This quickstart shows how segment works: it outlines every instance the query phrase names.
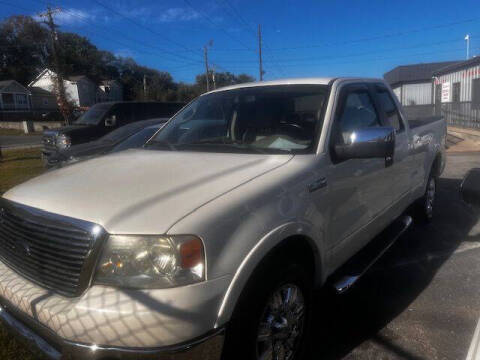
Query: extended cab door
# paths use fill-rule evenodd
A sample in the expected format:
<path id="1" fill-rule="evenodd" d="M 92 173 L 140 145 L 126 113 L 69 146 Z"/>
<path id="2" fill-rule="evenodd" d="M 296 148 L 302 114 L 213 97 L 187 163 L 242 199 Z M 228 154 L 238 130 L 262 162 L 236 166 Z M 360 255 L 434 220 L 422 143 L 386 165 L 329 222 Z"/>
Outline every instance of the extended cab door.
<path id="1" fill-rule="evenodd" d="M 363 246 L 367 238 L 364 230 L 370 226 L 375 218 L 379 213 L 390 205 L 391 198 L 389 192 L 391 184 L 385 180 L 386 169 L 386 162 L 384 158 L 362 159 L 351 159 L 339 162 L 335 157 L 334 145 L 339 143 L 343 145 L 345 136 L 354 131 L 363 128 L 384 126 L 371 89 L 365 84 L 354 84 L 346 85 L 341 89 L 330 133 L 330 146 L 329 150 L 332 161 L 327 178 L 328 182 L 331 208 L 331 214 L 328 234 L 329 248 L 336 259 L 332 258 L 333 262 L 342 262 Z"/>
<path id="2" fill-rule="evenodd" d="M 379 83 L 372 86 L 377 98 L 385 123 L 395 129 L 395 146 L 393 164 L 386 173 L 389 182 L 391 186 L 390 193 L 393 203 L 397 203 L 403 199 L 408 202 L 407 196 L 412 188 L 412 182 L 416 172 L 418 172 L 418 168 L 415 162 L 415 158 L 409 154 L 409 136 L 407 126 L 399 111 L 392 94 L 384 84 Z"/>

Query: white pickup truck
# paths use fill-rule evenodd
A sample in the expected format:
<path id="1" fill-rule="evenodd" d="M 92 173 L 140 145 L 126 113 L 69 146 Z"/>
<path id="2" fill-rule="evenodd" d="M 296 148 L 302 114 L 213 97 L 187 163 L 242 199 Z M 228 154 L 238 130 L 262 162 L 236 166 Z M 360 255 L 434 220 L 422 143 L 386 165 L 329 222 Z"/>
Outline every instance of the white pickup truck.
<path id="1" fill-rule="evenodd" d="M 99 157 L 44 174 L 6 192 L 0 200 L 0 318 L 14 330 L 54 359 L 217 359 L 221 358 L 297 360 L 303 356 L 312 309 L 311 290 L 332 283 L 339 293 L 349 288 L 371 263 L 363 251 L 387 231 L 394 237 L 409 225 L 410 217 L 401 217 L 413 205 L 418 219 L 432 219 L 436 180 L 444 169 L 446 125 L 441 118 L 407 122 L 400 105 L 384 80 L 355 78 L 307 78 L 236 85 L 204 94 L 182 109 L 142 148 Z M 386 238 L 384 249 L 392 242 Z"/>

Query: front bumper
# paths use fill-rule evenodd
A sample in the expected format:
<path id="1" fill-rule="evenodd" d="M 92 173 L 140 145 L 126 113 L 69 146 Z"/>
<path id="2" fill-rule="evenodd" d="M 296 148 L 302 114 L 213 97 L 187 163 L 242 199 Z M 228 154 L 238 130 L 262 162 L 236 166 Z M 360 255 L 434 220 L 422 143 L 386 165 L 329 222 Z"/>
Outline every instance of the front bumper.
<path id="1" fill-rule="evenodd" d="M 0 307 L 0 320 L 18 337 L 29 345 L 35 351 L 51 359 L 77 360 L 118 359 L 133 359 L 180 360 L 193 360 L 197 359 L 208 360 L 220 360 L 224 338 L 224 329 L 218 329 L 191 341 L 182 344 L 157 348 L 138 348 L 103 346 L 104 345 L 77 343 L 66 340 L 59 337 L 46 327 L 21 313 L 2 299 Z"/>

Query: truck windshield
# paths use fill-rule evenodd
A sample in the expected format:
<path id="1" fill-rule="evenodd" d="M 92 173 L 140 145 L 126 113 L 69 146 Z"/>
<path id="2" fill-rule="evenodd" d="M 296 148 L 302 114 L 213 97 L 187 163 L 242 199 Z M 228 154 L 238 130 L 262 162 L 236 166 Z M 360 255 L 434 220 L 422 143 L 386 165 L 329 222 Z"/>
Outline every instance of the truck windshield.
<path id="1" fill-rule="evenodd" d="M 105 114 L 112 106 L 111 104 L 107 104 L 103 103 L 105 104 L 97 104 L 92 107 L 86 112 L 82 115 L 74 122 L 75 124 L 84 125 L 97 125 L 103 118 Z"/>
<path id="2" fill-rule="evenodd" d="M 154 149 L 204 151 L 213 152 L 305 153 L 312 152 L 323 120 L 323 111 L 328 95 L 329 87 L 325 85 L 280 85 L 276 86 L 257 86 L 216 92 L 199 97 L 174 117 L 145 147 Z"/>

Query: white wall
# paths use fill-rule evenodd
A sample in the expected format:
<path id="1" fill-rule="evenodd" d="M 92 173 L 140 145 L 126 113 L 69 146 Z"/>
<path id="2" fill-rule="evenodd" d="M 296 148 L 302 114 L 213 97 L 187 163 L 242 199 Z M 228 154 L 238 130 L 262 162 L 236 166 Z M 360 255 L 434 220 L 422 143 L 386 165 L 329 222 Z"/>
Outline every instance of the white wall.
<path id="1" fill-rule="evenodd" d="M 406 84 L 402 85 L 402 98 L 401 102 L 403 106 L 416 105 L 425 105 L 432 104 L 432 82 L 425 82 L 427 83 L 410 84 Z"/>
<path id="2" fill-rule="evenodd" d="M 476 78 L 480 78 L 480 65 L 472 67 L 451 73 L 439 76 L 434 83 L 438 84 L 441 83 L 450 82 L 451 89 L 453 89 L 453 83 L 460 82 L 460 102 L 470 102 L 472 98 L 471 96 L 472 88 L 472 80 Z"/>

